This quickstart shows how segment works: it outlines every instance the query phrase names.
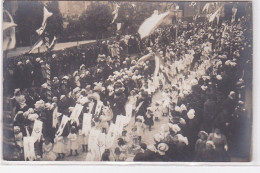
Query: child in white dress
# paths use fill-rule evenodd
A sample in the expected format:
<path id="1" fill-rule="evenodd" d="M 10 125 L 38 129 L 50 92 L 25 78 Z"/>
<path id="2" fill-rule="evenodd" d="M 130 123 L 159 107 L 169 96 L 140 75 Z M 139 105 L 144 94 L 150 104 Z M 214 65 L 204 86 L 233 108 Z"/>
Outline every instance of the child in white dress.
<path id="1" fill-rule="evenodd" d="M 73 149 L 75 152 L 75 156 L 79 155 L 78 154 L 78 146 L 79 148 L 78 141 L 78 135 L 76 134 L 76 130 L 74 126 L 72 126 L 70 133 L 67 138 L 69 139 L 70 144 L 69 149 L 70 147 L 70 155 L 68 156 L 72 156 L 73 153 Z"/>
<path id="2" fill-rule="evenodd" d="M 65 155 L 65 147 L 64 140 L 63 136 L 60 136 L 56 135 L 54 139 L 54 143 L 53 152 L 54 152 L 58 154 L 58 158 L 57 156 L 56 160 L 63 159 Z"/>

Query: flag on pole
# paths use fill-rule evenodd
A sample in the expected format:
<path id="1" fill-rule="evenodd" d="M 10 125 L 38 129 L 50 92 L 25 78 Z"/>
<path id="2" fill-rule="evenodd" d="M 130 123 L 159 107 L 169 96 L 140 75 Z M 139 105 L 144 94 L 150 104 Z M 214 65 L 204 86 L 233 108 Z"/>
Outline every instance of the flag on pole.
<path id="1" fill-rule="evenodd" d="M 141 39 L 142 39 L 150 35 L 163 21 L 170 13 L 168 10 L 167 12 L 160 14 L 160 15 L 155 13 L 150 17 L 146 19 L 140 27 L 139 26 L 138 32 L 140 35 Z"/>
<path id="2" fill-rule="evenodd" d="M 222 7 L 221 7 L 217 10 L 216 11 L 216 12 L 212 14 L 209 18 L 209 22 L 213 22 L 216 17 L 219 17 L 220 13 L 219 13 Z"/>
<path id="3" fill-rule="evenodd" d="M 4 13 L 6 13 L 8 18 L 9 18 L 10 22 L 7 22 L 3 21 L 3 48 L 4 52 L 5 50 L 9 50 L 14 48 L 16 44 L 15 31 L 15 26 L 17 26 L 14 22 L 12 17 L 8 11 L 6 10 L 4 10 Z"/>
<path id="4" fill-rule="evenodd" d="M 237 12 L 237 8 L 235 7 L 233 7 L 232 10 L 232 17 L 231 22 L 232 24 L 235 20 L 235 17 Z"/>
<path id="5" fill-rule="evenodd" d="M 207 11 L 205 12 L 209 12 L 209 8 L 212 6 L 214 6 L 214 3 L 210 2 L 212 3 L 206 3 L 203 8 L 202 11 L 202 12 Z"/>
<path id="6" fill-rule="evenodd" d="M 115 16 L 114 17 L 111 23 L 112 25 L 114 23 L 118 16 L 118 11 L 120 6 L 117 4 L 116 5 L 116 6 L 115 10 L 111 13 Z"/>
<path id="7" fill-rule="evenodd" d="M 46 27 L 47 23 L 47 19 L 53 15 L 54 14 L 50 12 L 45 8 L 47 7 L 43 7 L 43 19 L 42 24 L 40 28 L 36 30 L 36 32 L 39 36 L 42 35 L 42 34 L 44 31 Z"/>
<path id="8" fill-rule="evenodd" d="M 38 38 L 40 39 L 33 45 L 31 49 L 28 53 L 30 54 L 31 53 L 35 50 L 42 46 L 44 42 L 42 38 Z"/>

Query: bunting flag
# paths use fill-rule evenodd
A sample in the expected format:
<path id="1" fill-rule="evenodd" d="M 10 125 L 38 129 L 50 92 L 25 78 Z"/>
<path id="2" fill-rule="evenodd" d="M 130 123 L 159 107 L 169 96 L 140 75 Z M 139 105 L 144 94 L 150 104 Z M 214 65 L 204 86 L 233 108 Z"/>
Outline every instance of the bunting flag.
<path id="1" fill-rule="evenodd" d="M 95 115 L 99 115 L 101 111 L 103 106 L 103 102 L 101 101 L 97 101 L 97 103 L 95 111 Z"/>
<path id="2" fill-rule="evenodd" d="M 42 38 L 38 38 L 40 39 L 33 45 L 31 49 L 28 53 L 30 54 L 31 53 L 35 50 L 43 45 L 43 43 L 44 43 Z"/>
<path id="3" fill-rule="evenodd" d="M 79 118 L 81 111 L 82 113 L 83 106 L 80 104 L 76 104 L 76 105 L 71 114 L 70 119 L 73 120 L 78 124 L 79 124 L 79 123 L 78 116 Z M 73 121 L 70 122 L 73 123 Z"/>
<path id="4" fill-rule="evenodd" d="M 24 137 L 23 139 L 24 153 L 24 160 L 27 161 L 27 160 L 32 161 L 35 159 L 36 159 L 34 147 L 35 140 L 34 142 L 34 137 L 30 137 L 32 136 L 28 137 Z"/>
<path id="5" fill-rule="evenodd" d="M 6 10 L 4 10 L 4 13 L 7 14 L 8 19 L 9 17 L 10 22 L 3 21 L 3 49 L 4 51 L 9 50 L 15 48 L 16 43 L 15 32 L 15 27 L 17 26 L 14 22 L 12 17 L 8 11 Z"/>
<path id="6" fill-rule="evenodd" d="M 209 22 L 213 22 L 215 18 L 219 16 L 221 14 L 219 13 L 222 7 L 221 7 L 213 13 L 209 18 Z"/>
<path id="7" fill-rule="evenodd" d="M 34 142 L 39 141 L 40 141 L 42 133 L 42 130 L 43 122 L 39 120 L 35 120 L 34 123 L 34 125 L 33 130 L 31 135 L 34 139 Z"/>
<path id="8" fill-rule="evenodd" d="M 92 114 L 88 113 L 84 113 L 83 116 L 82 130 L 82 134 L 87 135 L 88 135 L 88 134 L 90 131 L 91 130 L 91 126 Z"/>
<path id="9" fill-rule="evenodd" d="M 61 123 L 57 132 L 56 133 L 57 136 L 61 136 L 65 127 L 67 123 L 70 119 L 70 118 L 65 115 L 63 115 L 61 122 Z"/>
<path id="10" fill-rule="evenodd" d="M 237 8 L 235 7 L 233 7 L 232 10 L 232 17 L 231 22 L 232 24 L 235 20 L 235 17 L 237 12 Z"/>
<path id="11" fill-rule="evenodd" d="M 122 23 L 117 23 L 117 31 L 119 31 L 121 29 Z"/>
<path id="12" fill-rule="evenodd" d="M 120 6 L 117 4 L 116 5 L 116 6 L 115 10 L 111 13 L 115 16 L 114 17 L 111 23 L 112 25 L 114 23 L 118 16 L 118 11 Z"/>
<path id="13" fill-rule="evenodd" d="M 46 27 L 47 23 L 47 19 L 53 15 L 54 14 L 50 12 L 45 8 L 47 7 L 43 7 L 43 19 L 42 24 L 40 28 L 36 30 L 36 32 L 39 36 L 42 35 L 42 34 L 44 31 Z"/>
<path id="14" fill-rule="evenodd" d="M 166 12 L 159 15 L 155 13 L 150 17 L 146 19 L 140 27 L 139 26 L 138 32 L 140 35 L 141 39 L 142 39 L 150 35 L 163 21 L 170 13 L 169 11 Z"/>

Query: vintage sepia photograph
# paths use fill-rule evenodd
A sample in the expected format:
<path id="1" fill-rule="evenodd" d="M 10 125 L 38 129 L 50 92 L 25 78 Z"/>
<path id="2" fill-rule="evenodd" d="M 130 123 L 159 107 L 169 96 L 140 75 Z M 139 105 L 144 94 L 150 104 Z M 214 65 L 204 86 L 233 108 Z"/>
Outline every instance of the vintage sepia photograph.
<path id="1" fill-rule="evenodd" d="M 3 108 L 1 126 L 2 134 L 2 160 L 11 163 L 15 161 L 26 162 L 58 161 L 99 162 L 161 162 L 204 162 L 252 162 L 252 134 L 253 112 L 252 104 L 253 50 L 253 21 L 251 1 L 112 1 L 42 1 L 4 0 L 3 5 L 3 44 L 2 49 L 3 85 Z"/>

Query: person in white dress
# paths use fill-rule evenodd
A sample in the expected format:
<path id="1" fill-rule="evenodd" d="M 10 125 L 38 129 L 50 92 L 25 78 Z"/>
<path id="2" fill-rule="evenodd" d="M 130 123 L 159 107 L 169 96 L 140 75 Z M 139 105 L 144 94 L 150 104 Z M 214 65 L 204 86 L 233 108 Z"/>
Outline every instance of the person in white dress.
<path id="1" fill-rule="evenodd" d="M 76 134 L 76 130 L 74 126 L 72 126 L 70 133 L 67 138 L 69 139 L 69 145 L 70 143 L 69 147 L 70 151 L 70 155 L 68 156 L 72 156 L 73 152 L 74 150 L 75 152 L 75 156 L 79 155 L 78 154 L 78 150 L 79 146 L 78 141 L 78 135 Z"/>
<path id="2" fill-rule="evenodd" d="M 46 138 L 45 141 L 42 146 L 43 154 L 42 160 L 45 161 L 54 161 L 57 157 L 53 151 L 53 145 L 50 141 L 50 138 Z"/>

